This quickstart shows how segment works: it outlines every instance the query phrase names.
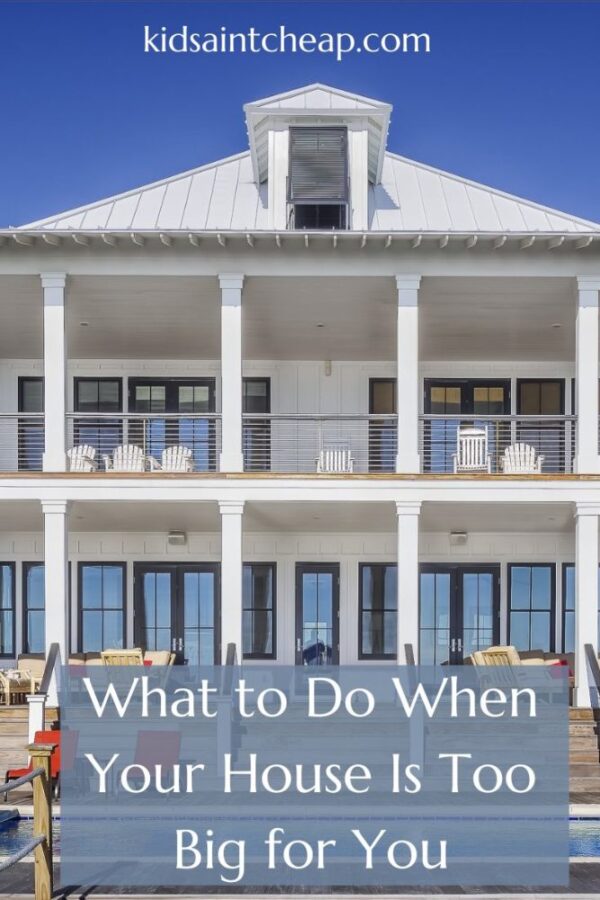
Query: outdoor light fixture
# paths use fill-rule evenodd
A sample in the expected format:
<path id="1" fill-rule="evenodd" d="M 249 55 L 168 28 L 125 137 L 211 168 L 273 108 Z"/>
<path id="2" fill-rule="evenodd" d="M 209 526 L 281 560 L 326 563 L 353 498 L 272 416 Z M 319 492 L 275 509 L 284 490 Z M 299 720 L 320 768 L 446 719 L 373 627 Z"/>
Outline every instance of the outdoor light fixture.
<path id="1" fill-rule="evenodd" d="M 451 532 L 449 536 L 451 546 L 463 546 L 467 543 L 468 535 L 466 532 Z"/>
<path id="2" fill-rule="evenodd" d="M 182 531 L 171 531 L 168 535 L 168 544 L 171 546 L 185 546 L 187 542 L 187 534 Z"/>

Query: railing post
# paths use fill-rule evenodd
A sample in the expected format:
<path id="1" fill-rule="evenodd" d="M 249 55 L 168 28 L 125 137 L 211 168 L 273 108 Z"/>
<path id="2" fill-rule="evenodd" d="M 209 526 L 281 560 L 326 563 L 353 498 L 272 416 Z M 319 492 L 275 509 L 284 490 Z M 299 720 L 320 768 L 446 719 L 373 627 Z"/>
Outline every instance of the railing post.
<path id="1" fill-rule="evenodd" d="M 45 718 L 46 696 L 45 692 L 36 694 L 27 695 L 28 711 L 28 738 L 29 742 L 34 742 L 36 732 L 45 730 Z"/>
<path id="2" fill-rule="evenodd" d="M 52 808 L 51 793 L 50 760 L 55 745 L 49 744 L 30 744 L 28 748 L 31 758 L 33 769 L 42 768 L 43 774 L 33 779 L 33 798 L 34 820 L 33 824 L 34 836 L 43 835 L 45 840 L 34 849 L 34 873 L 35 889 L 34 894 L 35 900 L 50 900 L 53 893 L 52 838 Z"/>

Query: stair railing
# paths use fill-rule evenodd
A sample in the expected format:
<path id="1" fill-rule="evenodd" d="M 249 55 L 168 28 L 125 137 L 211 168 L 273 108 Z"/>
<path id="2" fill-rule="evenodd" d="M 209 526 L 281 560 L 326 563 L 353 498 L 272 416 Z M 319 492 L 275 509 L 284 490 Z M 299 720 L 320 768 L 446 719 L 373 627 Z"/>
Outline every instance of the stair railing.
<path id="1" fill-rule="evenodd" d="M 592 644 L 585 644 L 584 647 L 586 658 L 592 677 L 594 685 L 597 694 L 596 703 L 592 706 L 598 706 L 598 701 L 600 697 L 600 663 L 599 665 L 597 654 Z"/>
<path id="2" fill-rule="evenodd" d="M 52 832 L 52 796 L 50 770 L 50 758 L 57 744 L 33 744 L 27 746 L 31 759 L 32 771 L 21 777 L 0 786 L 0 794 L 5 794 L 27 783 L 32 783 L 33 791 L 33 838 L 15 853 L 0 863 L 0 873 L 9 869 L 33 851 L 34 855 L 34 900 L 50 900 L 53 894 L 53 855 Z"/>

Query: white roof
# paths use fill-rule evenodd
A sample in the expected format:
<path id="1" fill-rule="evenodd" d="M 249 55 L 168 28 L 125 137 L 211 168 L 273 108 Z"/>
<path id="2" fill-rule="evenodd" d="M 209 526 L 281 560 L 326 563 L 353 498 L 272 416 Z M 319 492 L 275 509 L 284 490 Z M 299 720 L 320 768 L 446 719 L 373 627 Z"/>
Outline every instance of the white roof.
<path id="1" fill-rule="evenodd" d="M 79 208 L 22 226 L 19 230 L 100 232 L 105 231 L 255 231 L 268 230 L 267 185 L 255 183 L 250 152 L 245 152 Z M 600 233 L 600 224 L 584 220 L 387 152 L 383 163 L 381 183 L 370 187 L 370 231 L 385 232 L 459 234 L 495 233 L 510 234 L 546 233 L 553 234 Z"/>

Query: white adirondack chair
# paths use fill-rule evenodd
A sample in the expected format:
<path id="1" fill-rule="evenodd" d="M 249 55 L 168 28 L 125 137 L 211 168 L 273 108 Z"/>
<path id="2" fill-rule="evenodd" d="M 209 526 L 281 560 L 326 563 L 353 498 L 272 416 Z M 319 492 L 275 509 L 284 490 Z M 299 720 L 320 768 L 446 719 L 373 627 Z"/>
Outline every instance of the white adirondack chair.
<path id="1" fill-rule="evenodd" d="M 501 463 L 502 469 L 505 474 L 541 474 L 544 460 L 544 456 L 537 453 L 536 449 L 531 445 L 524 443 L 516 443 L 506 448 Z"/>
<path id="2" fill-rule="evenodd" d="M 82 472 L 92 472 L 97 469 L 96 450 L 93 446 L 82 444 L 67 450 L 68 464 L 69 471 Z"/>
<path id="3" fill-rule="evenodd" d="M 180 445 L 169 447 L 162 451 L 160 464 L 153 456 L 148 458 L 151 470 L 159 470 L 167 472 L 190 472 L 194 470 L 193 452 L 190 448 Z"/>
<path id="4" fill-rule="evenodd" d="M 457 450 L 453 457 L 454 473 L 483 472 L 491 473 L 491 458 L 488 452 L 487 429 L 470 426 L 458 427 L 457 436 Z"/>
<path id="5" fill-rule="evenodd" d="M 143 450 L 139 446 L 133 445 L 119 445 L 113 452 L 112 456 L 103 454 L 104 465 L 107 471 L 122 472 L 141 472 L 145 471 L 145 458 Z"/>
<path id="6" fill-rule="evenodd" d="M 317 473 L 352 473 L 354 469 L 354 461 L 351 452 L 345 444 L 331 444 L 322 448 L 316 461 L 317 469 Z"/>

